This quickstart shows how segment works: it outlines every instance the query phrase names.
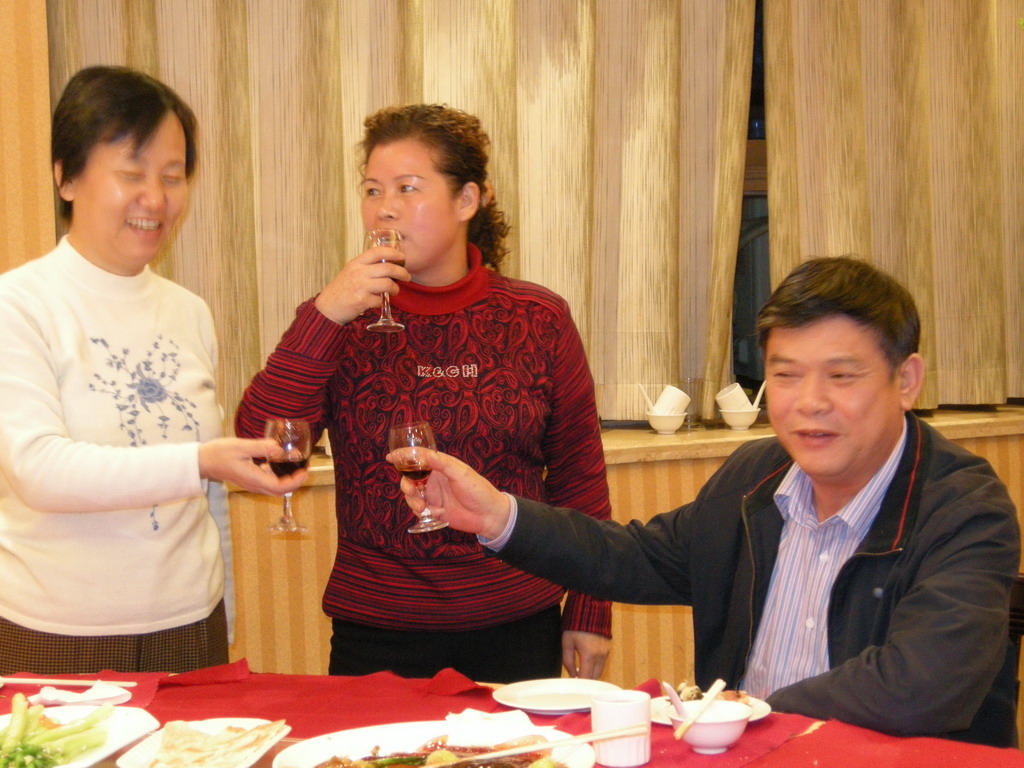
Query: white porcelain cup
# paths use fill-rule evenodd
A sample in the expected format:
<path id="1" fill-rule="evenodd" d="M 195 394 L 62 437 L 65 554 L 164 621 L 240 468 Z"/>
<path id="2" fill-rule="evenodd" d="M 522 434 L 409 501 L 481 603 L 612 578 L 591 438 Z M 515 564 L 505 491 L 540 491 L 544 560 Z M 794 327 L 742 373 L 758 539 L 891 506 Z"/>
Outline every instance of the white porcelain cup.
<path id="1" fill-rule="evenodd" d="M 720 391 L 715 397 L 720 409 L 735 411 L 752 409 L 752 405 L 746 393 L 739 383 L 732 383 Z"/>
<path id="2" fill-rule="evenodd" d="M 630 690 L 620 690 L 596 694 L 591 701 L 591 723 L 593 732 L 613 730 L 638 725 L 647 725 L 646 734 L 597 741 L 593 742 L 597 763 L 608 768 L 630 768 L 650 762 L 651 748 L 650 726 L 651 722 L 650 695 L 642 691 Z"/>
<path id="3" fill-rule="evenodd" d="M 668 384 L 662 391 L 655 403 L 652 412 L 656 414 L 684 414 L 690 402 L 690 396 L 678 388 Z"/>

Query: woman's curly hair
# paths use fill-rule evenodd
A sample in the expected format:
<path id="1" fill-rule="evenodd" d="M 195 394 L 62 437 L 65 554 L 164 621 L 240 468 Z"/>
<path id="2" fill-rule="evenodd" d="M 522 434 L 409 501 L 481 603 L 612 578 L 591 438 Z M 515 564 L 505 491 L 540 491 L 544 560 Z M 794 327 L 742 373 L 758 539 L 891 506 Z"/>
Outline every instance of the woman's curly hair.
<path id="1" fill-rule="evenodd" d="M 487 172 L 490 142 L 477 117 L 445 105 L 429 104 L 414 104 L 381 109 L 364 120 L 365 133 L 361 144 L 363 173 L 372 150 L 378 146 L 412 138 L 430 148 L 434 154 L 437 170 L 450 178 L 453 195 L 470 182 L 476 183 L 481 193 L 480 207 L 469 223 L 468 239 L 480 249 L 484 265 L 496 271 L 508 251 L 505 241 L 510 228 L 503 211 L 497 206 Z"/>

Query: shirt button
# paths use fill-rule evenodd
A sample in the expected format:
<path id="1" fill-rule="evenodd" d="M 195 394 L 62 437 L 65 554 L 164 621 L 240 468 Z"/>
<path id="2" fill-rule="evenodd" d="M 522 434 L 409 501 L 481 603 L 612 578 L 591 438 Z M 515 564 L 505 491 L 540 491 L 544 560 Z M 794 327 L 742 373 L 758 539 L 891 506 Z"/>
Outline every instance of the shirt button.
<path id="1" fill-rule="evenodd" d="M 828 552 L 824 552 L 819 555 L 819 561 L 823 563 L 827 562 L 830 558 Z"/>
<path id="2" fill-rule="evenodd" d="M 805 623 L 806 628 L 809 630 L 814 628 L 815 624 L 815 622 L 813 618 L 808 618 Z"/>

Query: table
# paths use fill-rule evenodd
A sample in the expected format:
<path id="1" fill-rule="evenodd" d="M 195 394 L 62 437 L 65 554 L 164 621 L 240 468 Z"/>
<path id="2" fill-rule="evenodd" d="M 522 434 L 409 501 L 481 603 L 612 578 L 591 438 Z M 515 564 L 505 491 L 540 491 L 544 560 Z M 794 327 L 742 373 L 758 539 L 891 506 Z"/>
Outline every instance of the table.
<path id="1" fill-rule="evenodd" d="M 142 706 L 162 723 L 172 720 L 194 720 L 217 717 L 257 717 L 287 720 L 293 732 L 256 765 L 269 768 L 274 754 L 300 740 L 335 731 L 394 722 L 443 719 L 448 714 L 470 708 L 490 713 L 507 710 L 492 698 L 492 688 L 474 682 L 450 669 L 428 680 L 405 679 L 387 672 L 361 677 L 340 677 L 252 673 L 244 659 L 235 663 L 178 675 L 101 672 L 102 679 L 139 681 L 127 706 Z M 674 741 L 669 726 L 653 725 L 651 768 L 808 768 L 825 765 L 840 768 L 937 768 L 948 765 L 1024 768 L 1024 755 L 1019 750 L 990 748 L 930 738 L 897 738 L 835 721 L 821 722 L 800 715 L 776 713 L 749 725 L 740 743 L 721 756 L 694 755 L 683 742 Z M 574 713 L 558 717 L 530 715 L 537 725 L 553 725 L 573 735 L 590 731 L 589 713 Z M 0 714 L 8 712 L 11 693 L 20 690 L 28 694 L 36 692 L 38 687 L 9 685 L 0 691 Z M 659 696 L 657 680 L 649 680 L 637 687 Z M 114 766 L 117 755 L 98 764 L 105 767 Z"/>

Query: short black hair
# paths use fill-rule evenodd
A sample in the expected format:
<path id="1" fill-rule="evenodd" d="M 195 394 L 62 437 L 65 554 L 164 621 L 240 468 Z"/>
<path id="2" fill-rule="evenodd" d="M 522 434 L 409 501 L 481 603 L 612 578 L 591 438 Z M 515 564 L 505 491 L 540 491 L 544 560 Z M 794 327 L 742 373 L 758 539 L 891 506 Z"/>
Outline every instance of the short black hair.
<path id="1" fill-rule="evenodd" d="M 155 78 L 128 67 L 112 66 L 92 66 L 80 70 L 69 80 L 54 111 L 51 135 L 51 165 L 60 162 L 62 167 L 62 182 L 72 181 L 84 171 L 90 152 L 97 144 L 114 142 L 130 137 L 138 148 L 144 146 L 156 131 L 168 113 L 175 114 L 184 130 L 186 149 L 185 178 L 191 178 L 196 166 L 196 118 L 188 104 L 169 87 Z M 62 199 L 60 203 L 60 215 L 66 220 L 71 218 L 73 204 Z"/>
<path id="2" fill-rule="evenodd" d="M 893 371 L 912 354 L 918 351 L 920 340 L 920 319 L 916 305 L 909 291 L 891 276 L 863 260 L 844 256 L 817 258 L 804 262 L 791 272 L 775 290 L 758 315 L 757 326 L 758 340 L 763 353 L 771 330 L 775 328 L 798 328 L 827 317 L 839 315 L 845 316 L 873 331 Z"/>

